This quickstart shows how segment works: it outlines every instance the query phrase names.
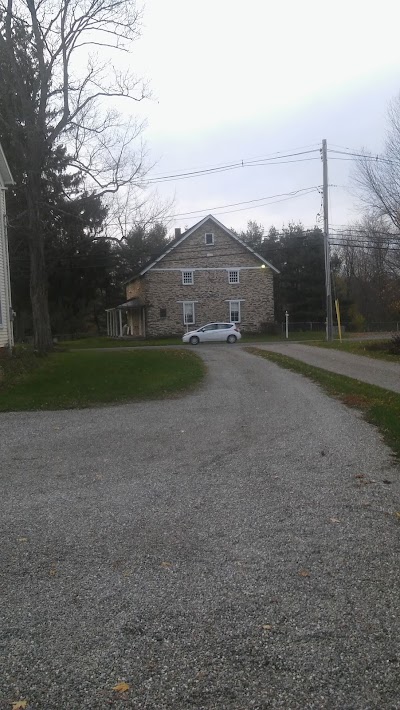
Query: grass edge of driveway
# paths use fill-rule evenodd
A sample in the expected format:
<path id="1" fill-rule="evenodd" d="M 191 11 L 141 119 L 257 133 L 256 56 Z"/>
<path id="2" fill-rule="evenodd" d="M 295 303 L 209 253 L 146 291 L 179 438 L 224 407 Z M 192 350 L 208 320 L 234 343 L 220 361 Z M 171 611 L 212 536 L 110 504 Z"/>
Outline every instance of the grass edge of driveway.
<path id="1" fill-rule="evenodd" d="M 314 347 L 320 347 L 326 349 L 335 350 L 374 359 L 400 364 L 400 353 L 396 354 L 389 351 L 391 341 L 387 338 L 382 338 L 381 340 L 377 339 L 371 340 L 344 340 L 341 342 L 337 340 L 330 342 L 323 341 L 319 342 L 305 342 L 304 344 Z"/>
<path id="2" fill-rule="evenodd" d="M 291 357 L 253 347 L 245 347 L 246 351 L 306 377 L 321 386 L 327 394 L 336 398 L 346 405 L 358 409 L 369 423 L 377 427 L 385 442 L 392 450 L 397 461 L 400 461 L 400 394 L 372 385 L 357 380 L 344 375 L 340 375 L 302 362 Z"/>

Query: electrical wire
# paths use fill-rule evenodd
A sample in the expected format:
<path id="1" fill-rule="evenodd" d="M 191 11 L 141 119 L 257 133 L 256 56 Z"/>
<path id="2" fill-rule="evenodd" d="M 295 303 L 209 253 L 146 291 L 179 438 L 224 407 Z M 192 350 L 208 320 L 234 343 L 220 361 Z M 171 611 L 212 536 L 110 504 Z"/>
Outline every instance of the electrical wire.
<path id="1" fill-rule="evenodd" d="M 215 216 L 222 216 L 250 209 L 254 209 L 256 207 L 268 207 L 268 206 L 298 198 L 299 197 L 303 197 L 310 194 L 314 194 L 316 188 L 308 189 L 308 192 L 305 192 L 280 199 L 274 200 L 256 205 L 253 205 L 249 207 L 244 207 L 225 211 L 221 212 L 215 212 Z M 203 216 L 207 216 L 207 213 Z"/>
<path id="2" fill-rule="evenodd" d="M 273 198 L 296 196 L 300 193 L 312 190 L 312 191 L 321 189 L 321 186 L 315 185 L 309 187 L 269 196 L 262 197 L 240 202 L 228 204 L 205 208 L 187 212 L 181 213 L 176 213 L 170 217 L 184 217 L 189 216 L 194 214 L 205 213 L 209 214 L 214 212 L 214 210 L 223 209 L 229 207 L 235 207 L 241 205 L 248 204 L 256 202 L 261 202 L 265 200 L 275 199 Z M 256 207 L 259 205 L 255 205 Z"/>
<path id="3" fill-rule="evenodd" d="M 230 161 L 235 164 L 244 162 L 248 163 L 254 161 L 269 159 L 279 158 L 280 155 L 287 154 L 296 154 L 300 151 L 302 151 L 313 147 L 316 151 L 320 149 L 320 143 L 315 143 L 288 149 L 269 153 L 264 156 L 255 156 L 251 158 Z M 191 168 L 187 168 L 182 171 L 185 173 L 195 172 L 198 170 L 224 167 L 227 162 L 223 162 L 205 166 L 198 166 Z M 155 178 L 164 177 L 164 172 L 151 176 Z"/>
<path id="4" fill-rule="evenodd" d="M 273 153 L 268 153 L 265 155 L 259 155 L 252 158 L 242 158 L 228 162 L 230 163 L 223 162 L 205 166 L 199 166 L 195 168 L 185 168 L 180 174 L 194 173 L 199 171 L 216 169 L 225 167 L 230 164 L 237 165 L 242 165 L 242 163 L 249 163 L 277 159 L 280 157 L 290 157 L 294 155 L 305 155 L 300 151 L 310 152 L 319 152 L 320 148 L 320 143 L 312 143 L 309 145 L 304 145 L 297 148 L 290 148 L 287 150 L 278 150 Z M 165 173 L 156 173 L 152 178 L 165 178 Z M 315 150 L 311 151 L 306 149 L 312 148 Z"/>
<path id="5" fill-rule="evenodd" d="M 344 234 L 365 235 L 365 237 L 368 237 L 368 230 L 361 228 L 346 228 L 346 225 L 343 225 L 343 229 L 339 229 L 331 225 L 330 226 L 330 233 Z M 371 236 L 381 236 L 391 238 L 395 238 L 400 237 L 400 234 L 395 234 L 391 232 L 386 232 L 378 230 L 372 229 L 371 232 Z"/>
<path id="6" fill-rule="evenodd" d="M 315 153 L 319 153 L 318 149 L 303 151 L 270 158 L 267 157 L 255 160 L 243 160 L 233 163 L 224 165 L 220 167 L 208 168 L 201 170 L 178 173 L 151 178 L 144 182 L 151 184 L 187 179 L 212 174 L 249 167 L 261 167 L 267 165 L 277 165 L 298 162 L 303 162 L 311 160 L 320 160 L 319 156 L 311 158 L 301 158 L 294 160 L 287 160 L 285 159 Z"/>
<path id="7" fill-rule="evenodd" d="M 400 161 L 396 161 L 377 155 L 375 156 L 361 153 L 333 150 L 335 149 L 328 149 L 330 159 L 337 160 L 350 160 L 353 158 L 337 158 L 331 155 L 333 154 L 336 155 L 351 156 L 354 158 L 362 158 L 374 162 L 382 162 L 390 164 L 400 164 Z"/>

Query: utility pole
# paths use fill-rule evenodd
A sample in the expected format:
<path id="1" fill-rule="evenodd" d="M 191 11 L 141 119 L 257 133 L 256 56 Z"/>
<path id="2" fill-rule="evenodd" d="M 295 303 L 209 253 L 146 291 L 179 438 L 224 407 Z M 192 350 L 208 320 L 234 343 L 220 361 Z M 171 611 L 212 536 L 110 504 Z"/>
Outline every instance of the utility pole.
<path id="1" fill-rule="evenodd" d="M 332 341 L 333 337 L 333 323 L 332 302 L 331 279 L 330 251 L 329 238 L 328 200 L 328 173 L 327 150 L 327 143 L 326 139 L 322 139 L 322 151 L 321 151 L 323 166 L 323 202 L 324 224 L 324 246 L 325 268 L 326 302 L 326 337 L 327 341 Z"/>

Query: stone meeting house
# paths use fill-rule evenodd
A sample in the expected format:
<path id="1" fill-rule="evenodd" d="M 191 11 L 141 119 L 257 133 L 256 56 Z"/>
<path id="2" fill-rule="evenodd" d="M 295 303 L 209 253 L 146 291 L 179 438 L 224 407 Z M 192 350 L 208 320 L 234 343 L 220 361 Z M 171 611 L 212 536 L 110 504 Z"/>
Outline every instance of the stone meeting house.
<path id="1" fill-rule="evenodd" d="M 126 283 L 126 302 L 115 308 L 107 310 L 107 333 L 112 336 L 128 335 L 146 337 L 177 335 L 210 322 L 235 322 L 246 332 L 259 332 L 265 324 L 274 322 L 273 274 L 279 271 L 214 217 L 209 215 L 182 234 L 179 229 L 175 230 L 175 238 L 166 247 L 163 252 L 147 264 Z"/>

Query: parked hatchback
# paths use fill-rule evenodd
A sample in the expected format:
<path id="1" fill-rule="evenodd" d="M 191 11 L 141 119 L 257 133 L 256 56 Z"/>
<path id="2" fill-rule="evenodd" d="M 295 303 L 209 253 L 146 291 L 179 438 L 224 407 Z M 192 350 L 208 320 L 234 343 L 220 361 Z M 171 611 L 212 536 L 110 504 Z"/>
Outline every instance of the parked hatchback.
<path id="1" fill-rule="evenodd" d="M 189 343 L 196 346 L 199 342 L 223 342 L 234 343 L 241 338 L 241 334 L 236 324 L 234 323 L 210 323 L 195 330 L 185 333 L 182 339 L 184 343 Z"/>

